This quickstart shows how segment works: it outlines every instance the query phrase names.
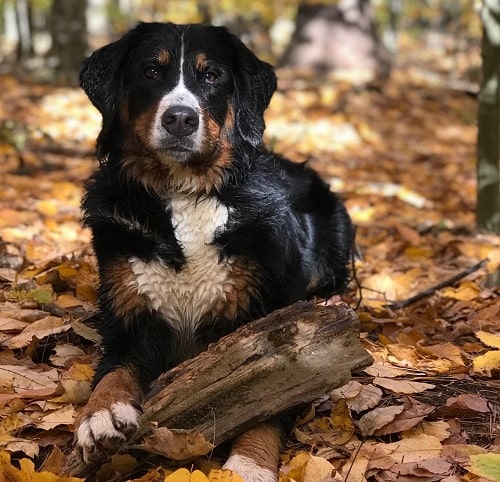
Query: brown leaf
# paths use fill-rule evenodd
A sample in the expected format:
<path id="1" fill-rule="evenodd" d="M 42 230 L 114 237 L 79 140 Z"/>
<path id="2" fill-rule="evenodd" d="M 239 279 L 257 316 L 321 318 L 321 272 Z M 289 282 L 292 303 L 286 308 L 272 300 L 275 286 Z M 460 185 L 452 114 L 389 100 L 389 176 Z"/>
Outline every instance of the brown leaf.
<path id="1" fill-rule="evenodd" d="M 394 393 L 410 395 L 411 394 L 420 393 L 426 390 L 435 388 L 435 385 L 420 382 L 416 382 L 412 380 L 403 380 L 388 378 L 384 378 L 378 377 L 373 380 L 373 384 L 380 386 Z"/>
<path id="2" fill-rule="evenodd" d="M 444 406 L 436 410 L 436 416 L 447 418 L 474 416 L 478 413 L 487 413 L 491 411 L 486 400 L 479 395 L 475 394 L 462 394 L 456 397 L 452 397 L 447 400 Z"/>
<path id="3" fill-rule="evenodd" d="M 138 447 L 143 450 L 161 455 L 174 460 L 185 460 L 207 454 L 214 448 L 213 444 L 209 443 L 201 433 L 192 430 L 174 429 L 169 429 L 165 427 L 153 428 L 151 435 L 148 435 Z"/>
<path id="4" fill-rule="evenodd" d="M 48 316 L 40 320 L 34 322 L 23 330 L 20 334 L 13 337 L 3 343 L 3 346 L 11 349 L 15 349 L 25 347 L 30 343 L 33 337 L 35 337 L 40 340 L 48 336 L 67 331 L 71 328 L 71 325 L 64 323 L 63 319 L 55 316 Z"/>
<path id="5" fill-rule="evenodd" d="M 435 407 L 418 402 L 418 401 L 408 397 L 405 401 L 404 409 L 401 413 L 396 415 L 393 421 L 374 431 L 372 435 L 380 436 L 405 431 L 413 427 L 423 420 L 427 415 L 434 411 Z"/>
<path id="6" fill-rule="evenodd" d="M 363 436 L 373 435 L 378 430 L 385 426 L 394 420 L 397 415 L 401 413 L 404 409 L 404 405 L 393 405 L 395 406 L 382 407 L 374 409 L 361 417 L 357 424 Z"/>

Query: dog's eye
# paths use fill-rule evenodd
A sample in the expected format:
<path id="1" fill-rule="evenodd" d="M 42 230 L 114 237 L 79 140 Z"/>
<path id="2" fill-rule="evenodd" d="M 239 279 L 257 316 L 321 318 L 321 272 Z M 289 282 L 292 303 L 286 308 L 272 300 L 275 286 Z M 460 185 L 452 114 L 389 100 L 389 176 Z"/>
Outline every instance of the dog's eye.
<path id="1" fill-rule="evenodd" d="M 217 79 L 217 75 L 215 72 L 211 71 L 206 71 L 204 74 L 203 79 L 205 83 L 209 84 L 213 84 L 215 83 Z"/>
<path id="2" fill-rule="evenodd" d="M 143 74 L 146 78 L 156 80 L 160 78 L 160 72 L 158 68 L 154 66 L 149 66 L 144 69 Z"/>

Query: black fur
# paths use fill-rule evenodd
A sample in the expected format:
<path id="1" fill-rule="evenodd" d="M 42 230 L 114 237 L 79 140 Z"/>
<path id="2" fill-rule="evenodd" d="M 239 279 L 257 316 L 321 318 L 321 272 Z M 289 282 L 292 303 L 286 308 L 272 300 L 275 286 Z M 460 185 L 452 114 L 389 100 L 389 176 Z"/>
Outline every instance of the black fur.
<path id="1" fill-rule="evenodd" d="M 103 339 L 104 354 L 96 375 L 96 383 L 107 373 L 121 366 L 131 366 L 144 388 L 162 372 L 204 349 L 207 345 L 238 326 L 278 308 L 315 295 L 327 296 L 343 289 L 347 281 L 353 234 L 352 225 L 343 205 L 316 173 L 305 165 L 292 163 L 266 150 L 262 143 L 264 128 L 263 114 L 276 87 L 276 78 L 270 66 L 259 60 L 235 37 L 222 28 L 165 24 L 141 24 L 121 39 L 95 52 L 86 62 L 81 74 L 81 85 L 104 118 L 97 148 L 102 165 L 89 181 L 83 205 L 85 224 L 92 229 L 94 249 L 98 260 L 101 278 L 99 298 L 103 319 L 100 329 Z M 107 276 L 110 267 L 133 256 L 145 261 L 159 260 L 179 274 L 188 261 L 176 237 L 169 209 L 169 195 L 175 192 L 176 184 L 167 175 L 160 190 L 163 163 L 156 161 L 156 154 L 137 137 L 132 127 L 143 121 L 141 115 L 157 106 L 161 98 L 174 86 L 181 39 L 188 63 L 199 52 L 203 53 L 217 74 L 215 84 L 206 84 L 199 80 L 205 70 L 186 70 L 185 85 L 201 102 L 210 118 L 220 126 L 225 122 L 232 128 L 226 134 L 232 153 L 213 183 L 205 169 L 222 155 L 220 144 L 208 154 L 195 153 L 179 162 L 172 153 L 172 165 L 178 162 L 192 167 L 193 176 L 198 176 L 203 187 L 197 194 L 200 198 L 213 196 L 230 210 L 226 228 L 216 234 L 214 241 L 221 259 L 237 259 L 257 273 L 249 304 L 239 311 L 235 319 L 223 316 L 206 319 L 195 333 L 181 333 L 168 325 L 159 311 L 141 309 L 125 318 L 118 314 L 112 298 L 113 289 Z M 153 188 L 136 176 L 129 177 L 123 159 L 132 157 L 158 163 L 158 177 Z M 170 64 L 157 66 L 161 77 L 154 81 L 142 74 L 160 48 L 171 52 Z M 234 126 L 230 121 L 231 108 L 234 113 Z"/>

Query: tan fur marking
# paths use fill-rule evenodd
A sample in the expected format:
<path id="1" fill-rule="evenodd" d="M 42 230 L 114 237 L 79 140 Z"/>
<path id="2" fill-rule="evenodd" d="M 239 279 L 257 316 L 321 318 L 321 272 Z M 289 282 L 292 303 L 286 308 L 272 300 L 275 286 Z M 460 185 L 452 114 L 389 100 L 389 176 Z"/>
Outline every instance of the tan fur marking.
<path id="1" fill-rule="evenodd" d="M 216 307 L 216 315 L 223 316 L 228 319 L 235 320 L 239 314 L 247 312 L 251 298 L 258 297 L 259 295 L 257 287 L 259 283 L 259 271 L 258 267 L 244 259 L 239 259 L 234 261 L 231 267 L 230 278 L 231 279 L 225 302 Z"/>
<path id="2" fill-rule="evenodd" d="M 126 322 L 136 315 L 140 312 L 148 309 L 148 301 L 145 295 L 138 295 L 135 276 L 128 261 L 125 260 L 115 261 L 115 262 L 102 273 L 102 278 L 101 282 L 104 290 L 107 290 L 115 311 L 117 315 L 122 317 Z"/>
<path id="3" fill-rule="evenodd" d="M 170 52 L 164 49 L 160 50 L 157 57 L 159 64 L 163 65 L 167 65 L 170 62 L 171 58 Z"/>
<path id="4" fill-rule="evenodd" d="M 200 53 L 196 55 L 195 65 L 196 69 L 201 71 L 205 69 L 207 62 L 206 56 L 204 53 Z"/>
<path id="5" fill-rule="evenodd" d="M 238 455 L 250 458 L 259 466 L 273 472 L 277 472 L 279 460 L 280 442 L 279 432 L 277 428 L 269 424 L 260 424 L 236 438 L 232 447 L 230 456 L 234 455 Z"/>
<path id="6" fill-rule="evenodd" d="M 152 134 L 151 130 L 154 124 L 154 118 L 156 114 L 155 109 L 149 109 L 138 116 L 133 123 L 132 127 L 134 132 L 137 136 L 145 144 L 143 145 L 148 145 L 151 141 Z"/>
<path id="7" fill-rule="evenodd" d="M 144 395 L 134 374 L 128 368 L 118 368 L 118 369 L 105 375 L 98 384 L 92 393 L 89 400 L 86 405 L 77 416 L 76 426 L 80 425 L 84 419 L 101 410 L 108 410 L 113 404 L 118 402 L 135 405 L 140 403 Z"/>

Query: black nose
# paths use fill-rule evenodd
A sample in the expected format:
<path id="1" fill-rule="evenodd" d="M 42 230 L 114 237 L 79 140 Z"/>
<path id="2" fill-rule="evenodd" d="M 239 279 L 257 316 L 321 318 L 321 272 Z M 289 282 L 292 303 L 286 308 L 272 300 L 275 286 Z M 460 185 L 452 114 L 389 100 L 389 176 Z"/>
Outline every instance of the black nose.
<path id="1" fill-rule="evenodd" d="M 184 137 L 190 135 L 198 128 L 199 122 L 198 115 L 193 108 L 177 105 L 168 108 L 163 114 L 162 119 L 162 126 L 170 133 L 178 137 Z"/>

